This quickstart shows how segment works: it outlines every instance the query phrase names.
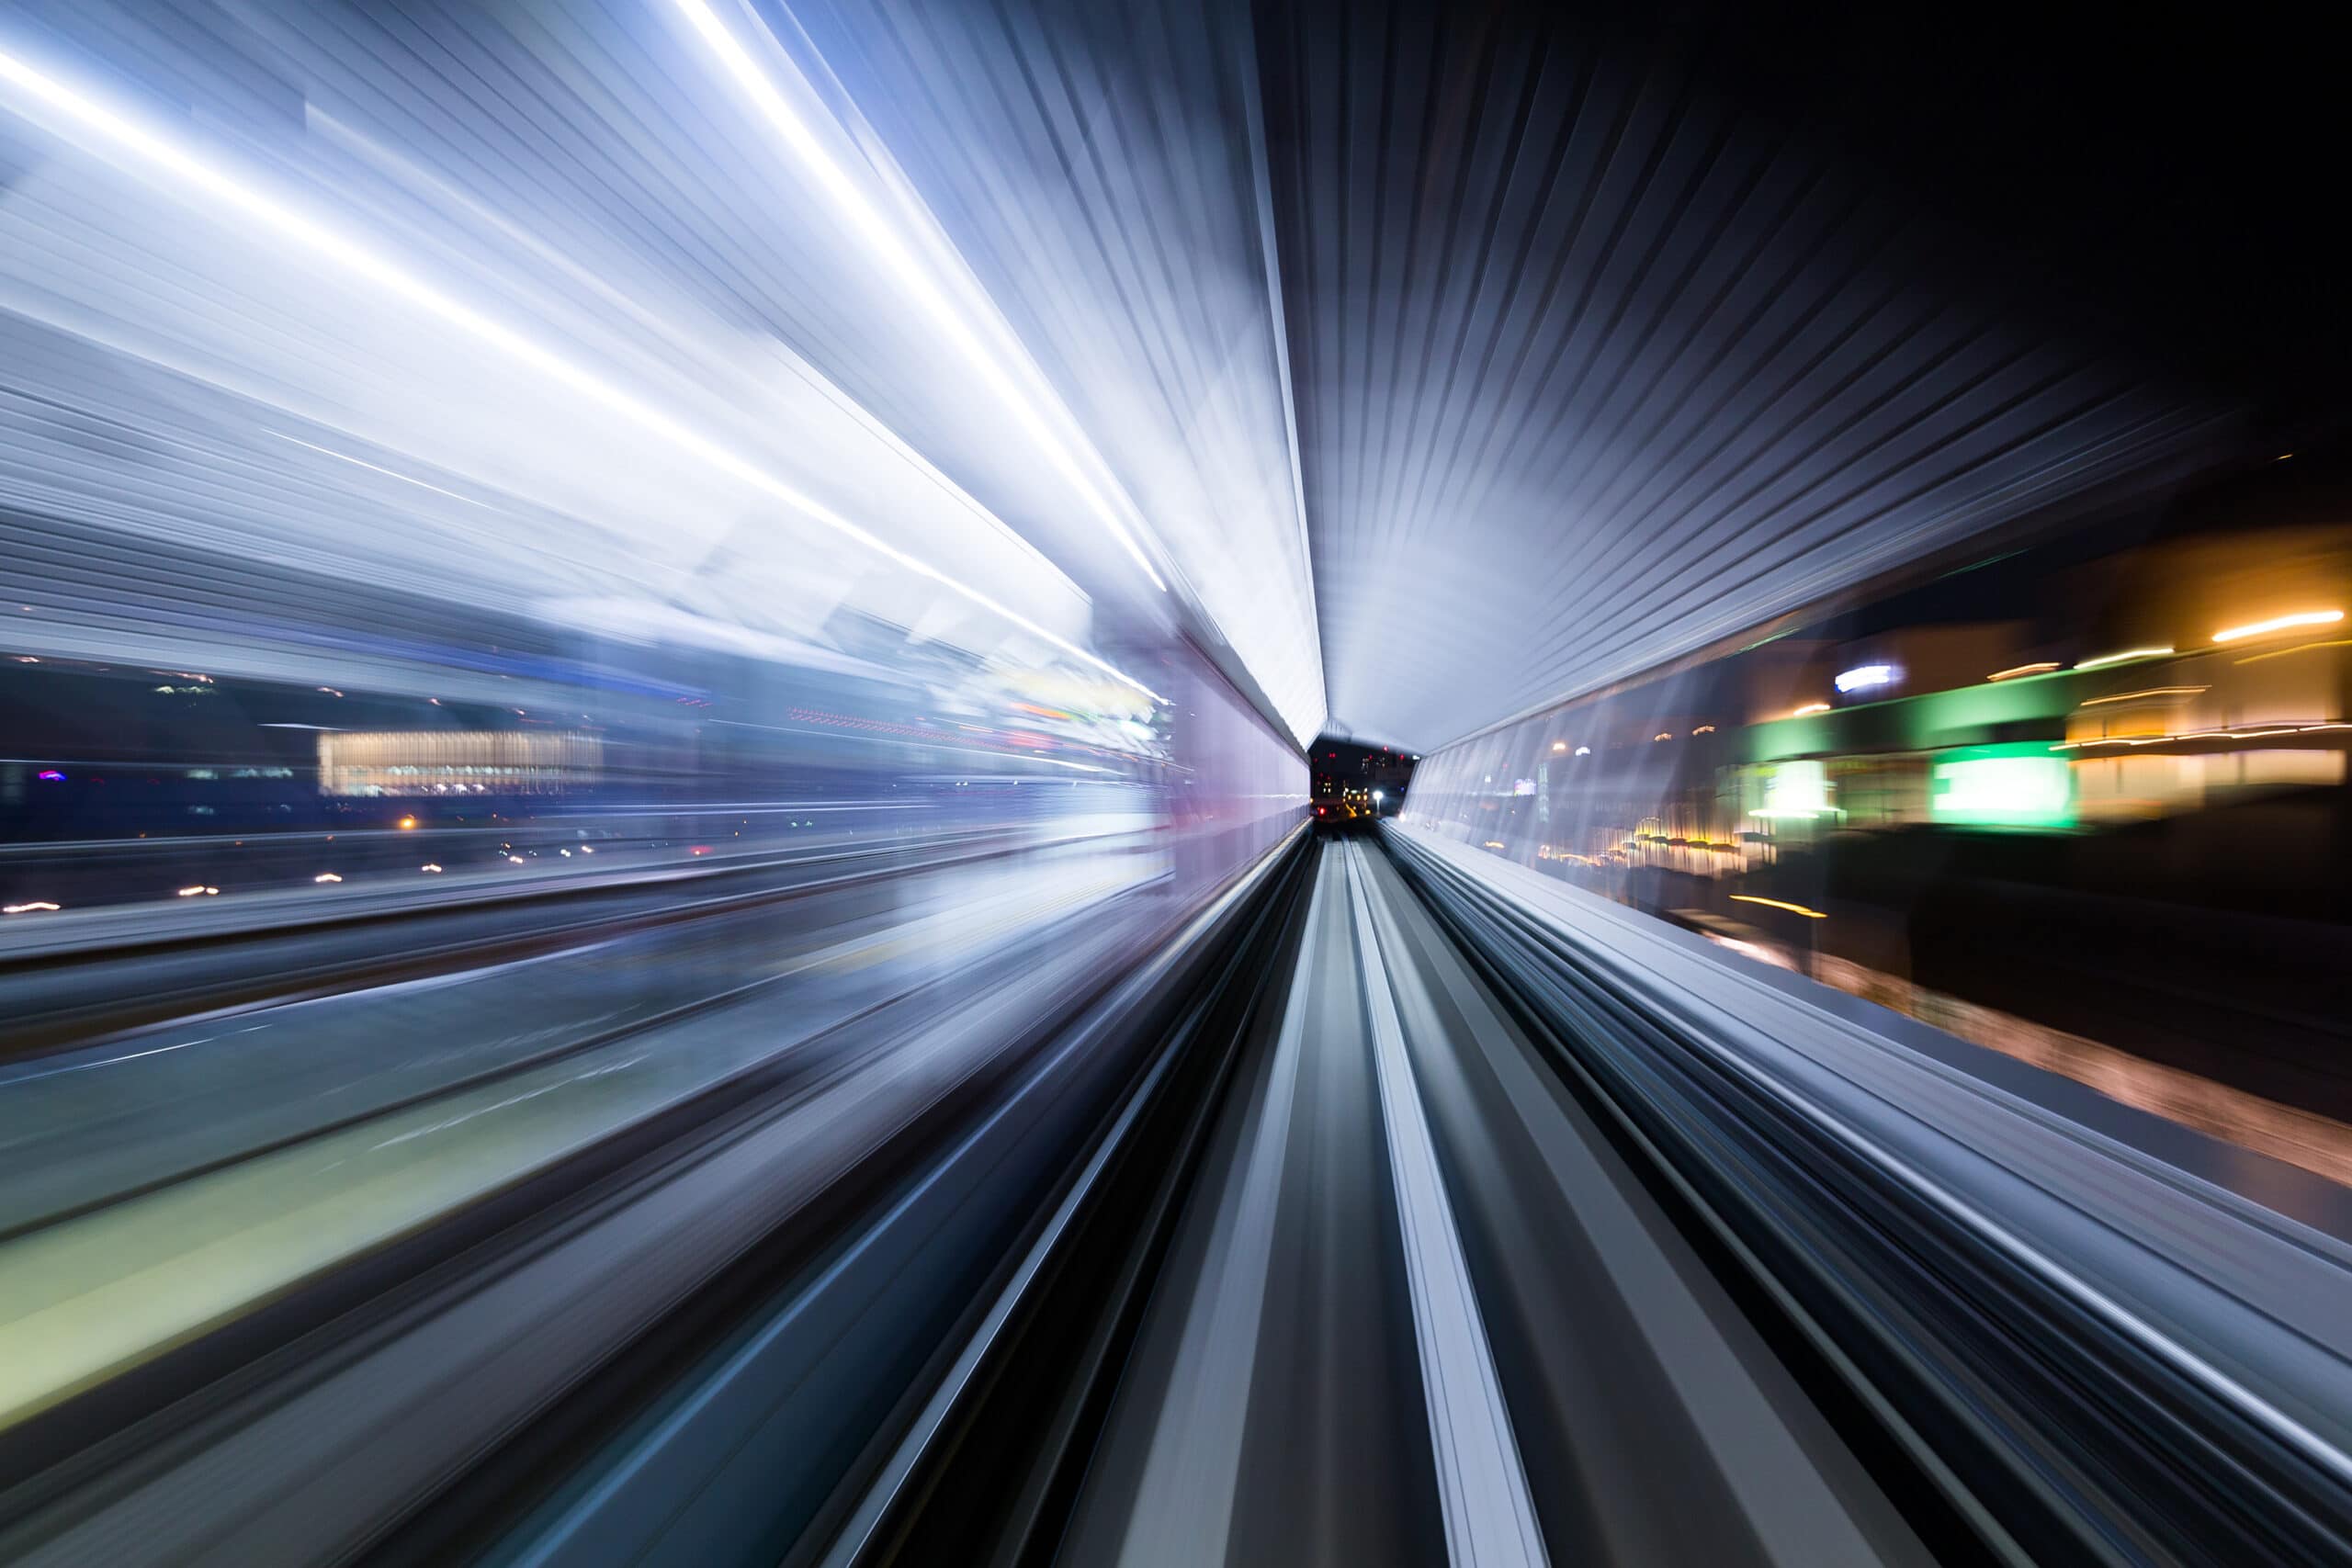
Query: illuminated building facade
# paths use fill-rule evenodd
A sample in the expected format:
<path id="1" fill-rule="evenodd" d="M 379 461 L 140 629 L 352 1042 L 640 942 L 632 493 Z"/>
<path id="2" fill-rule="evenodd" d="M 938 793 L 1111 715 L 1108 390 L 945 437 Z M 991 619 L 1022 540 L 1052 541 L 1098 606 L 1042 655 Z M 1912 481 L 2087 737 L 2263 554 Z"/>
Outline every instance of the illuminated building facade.
<path id="1" fill-rule="evenodd" d="M 602 744 L 597 737 L 573 732 L 474 731 L 322 732 L 318 739 L 319 786 L 324 795 L 359 797 L 560 794 L 593 785 L 602 772 Z"/>

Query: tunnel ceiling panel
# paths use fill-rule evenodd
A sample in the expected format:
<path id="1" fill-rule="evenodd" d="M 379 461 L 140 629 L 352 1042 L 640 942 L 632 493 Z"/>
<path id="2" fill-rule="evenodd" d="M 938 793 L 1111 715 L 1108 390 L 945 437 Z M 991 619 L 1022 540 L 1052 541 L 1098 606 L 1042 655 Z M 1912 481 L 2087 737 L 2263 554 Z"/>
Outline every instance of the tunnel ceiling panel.
<path id="1" fill-rule="evenodd" d="M 657 0 L 649 6 L 192 8 L 187 17 L 112 1 L 34 11 L 1 30 L 0 236 L 6 347 L 54 397 L 0 432 L 51 487 L 0 486 L 0 500 L 448 594 L 504 612 L 623 597 L 799 637 L 843 606 L 939 627 L 978 645 L 1138 646 L 1182 628 L 1301 741 L 1323 728 L 1422 749 L 1656 666 L 1993 529 L 2123 485 L 2220 439 L 2235 405 L 2209 383 L 2122 356 L 2039 276 L 2019 234 L 2083 203 L 2004 184 L 1966 221 L 1916 189 L 1826 106 L 1823 85 L 1871 84 L 1895 120 L 1937 60 L 1883 83 L 1845 57 L 1792 75 L 1810 39 L 1754 59 L 1765 23 L 1736 34 L 1685 9 L 1634 28 L 1510 6 L 1219 0 Z M 2182 317 L 2183 272 L 2132 231 L 2100 255 L 2074 224 L 2098 294 L 2127 247 L 2168 326 L 2233 343 L 2255 315 Z M 2140 180 L 2093 212 L 2156 209 L 2161 177 L 1989 123 L 2018 183 L 2037 160 Z M 130 118 L 160 154 L 55 96 L 62 89 Z M 2292 281 L 2320 248 L 2270 245 L 2265 275 Z M 268 203 L 331 231 L 324 250 L 267 213 Z"/>
<path id="2" fill-rule="evenodd" d="M 1427 749 L 1523 710 L 1638 672 L 2031 510 L 2131 475 L 2207 423 L 2213 411 L 2037 326 L 2027 288 L 1971 284 L 1910 204 L 1676 58 L 1674 51 L 1474 11 L 1411 6 L 1273 8 L 1259 39 L 1305 491 L 1334 728 Z"/>

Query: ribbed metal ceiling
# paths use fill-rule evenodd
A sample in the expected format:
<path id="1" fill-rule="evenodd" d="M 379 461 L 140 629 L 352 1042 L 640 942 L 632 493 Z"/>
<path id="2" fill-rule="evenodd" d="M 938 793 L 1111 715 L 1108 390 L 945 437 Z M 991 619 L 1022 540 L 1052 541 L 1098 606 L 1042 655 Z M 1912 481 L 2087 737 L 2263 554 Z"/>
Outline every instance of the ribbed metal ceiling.
<path id="1" fill-rule="evenodd" d="M 1334 727 L 1427 749 L 1520 710 L 1633 673 L 2141 464 L 2178 439 L 2197 411 L 2016 321 L 2016 294 L 1960 287 L 1897 194 L 1859 183 L 1656 52 L 1594 42 L 1546 23 L 1467 17 L 1441 6 L 1269 7 L 1260 39 L 1305 480 Z"/>
<path id="2" fill-rule="evenodd" d="M 13 88 L 0 220 L 18 341 L 66 339 L 195 388 L 174 406 L 264 404 L 291 422 L 244 441 L 209 412 L 205 443 L 91 377 L 16 391 L 119 404 L 148 445 L 104 465 L 49 457 L 93 512 L 125 471 L 154 479 L 117 525 L 151 536 L 201 528 L 329 570 L 473 578 L 466 592 L 499 604 L 632 584 L 703 616 L 798 626 L 847 599 L 983 649 L 1023 626 L 1117 641 L 1181 625 L 1240 667 L 1293 734 L 1334 728 L 1420 750 L 1677 657 L 2047 505 L 2139 472 L 2215 412 L 2058 328 L 2034 277 L 1974 270 L 1899 186 L 1802 125 L 1803 98 L 1662 39 L 1610 39 L 1548 17 L 1411 0 L 1361 4 L 1050 0 L 613 0 L 580 6 L 192 6 L 182 12 L 93 0 L 11 20 L 1 40 L 362 238 L 777 478 L 758 481 L 603 405 L 582 417 L 549 401 L 547 374 L 418 322 Z M 888 226 L 1011 379 L 978 379 L 870 239 Z M 782 483 L 851 519 L 888 547 L 850 548 L 777 499 Z M 12 440 L 54 446 L 58 414 L 24 403 Z M 761 90 L 788 98 L 814 155 L 779 131 Z M 1035 380 L 1042 414 L 1009 418 L 1001 389 Z M 302 496 L 348 491 L 329 522 Z"/>

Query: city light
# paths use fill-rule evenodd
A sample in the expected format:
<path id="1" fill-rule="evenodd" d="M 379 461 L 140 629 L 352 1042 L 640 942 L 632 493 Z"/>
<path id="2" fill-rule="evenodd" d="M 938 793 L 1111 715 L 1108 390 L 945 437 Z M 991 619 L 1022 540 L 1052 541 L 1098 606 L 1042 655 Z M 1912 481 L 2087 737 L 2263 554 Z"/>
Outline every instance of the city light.
<path id="1" fill-rule="evenodd" d="M 2352 639 L 2333 639 L 2306 643 L 2248 656 L 2233 661 L 2238 665 L 2251 664 L 2320 649 L 2352 646 Z"/>
<path id="2" fill-rule="evenodd" d="M 2058 661 L 2038 661 L 2014 667 L 1989 674 L 1985 679 L 1989 682 L 1997 682 L 2054 671 L 2063 667 Z"/>
<path id="3" fill-rule="evenodd" d="M 2191 695 L 2202 693 L 2211 688 L 2204 686 L 2170 686 L 2087 699 L 2077 705 L 2084 707 L 2120 703 L 2165 696 Z"/>
<path id="4" fill-rule="evenodd" d="M 1802 705 L 1792 710 L 1790 716 L 1803 716 L 1814 714 L 1830 711 L 1831 705 L 1826 702 L 1818 701 Z"/>
<path id="5" fill-rule="evenodd" d="M 1841 694 L 1893 684 L 1899 677 L 1899 671 L 1894 666 L 1883 662 L 1858 667 L 1838 674 L 1833 682 Z"/>
<path id="6" fill-rule="evenodd" d="M 2109 746 L 2139 747 L 2189 740 L 2214 739 L 2235 741 L 2252 739 L 2352 729 L 2352 723 L 2330 720 L 2294 722 L 2257 728 L 2222 728 L 2136 738 L 2092 739 L 2052 744 L 2052 751 Z"/>
<path id="7" fill-rule="evenodd" d="M 2077 661 L 2074 668 L 2078 671 L 2086 671 L 2134 660 L 2167 656 L 2176 652 L 2171 646 L 2132 649 Z"/>
<path id="8" fill-rule="evenodd" d="M 1764 807 L 1749 814 L 1764 818 L 1812 817 L 1832 811 L 1831 785 L 1825 764 L 1816 759 L 1798 759 L 1776 764 L 1764 778 Z"/>
<path id="9" fill-rule="evenodd" d="M 2019 828 L 2062 828 L 2073 826 L 2075 810 L 2074 779 L 2068 761 L 2022 744 L 1965 749 L 1938 761 L 1932 766 L 1929 807 L 1931 819 L 1956 825 Z"/>
<path id="10" fill-rule="evenodd" d="M 1732 901 L 1743 902 L 1773 908 L 1811 919 L 1826 919 L 1826 913 L 1802 905 L 1758 896 L 1744 895 L 1730 895 Z"/>
<path id="11" fill-rule="evenodd" d="M 2221 644 L 2294 627 L 2332 624 L 2344 620 L 2344 613 L 2340 608 L 2293 614 L 2219 631 L 2213 634 L 2212 641 Z"/>
<path id="12" fill-rule="evenodd" d="M 61 905 L 42 899 L 0 907 L 0 914 L 14 915 L 34 912 L 49 912 L 60 910 Z"/>

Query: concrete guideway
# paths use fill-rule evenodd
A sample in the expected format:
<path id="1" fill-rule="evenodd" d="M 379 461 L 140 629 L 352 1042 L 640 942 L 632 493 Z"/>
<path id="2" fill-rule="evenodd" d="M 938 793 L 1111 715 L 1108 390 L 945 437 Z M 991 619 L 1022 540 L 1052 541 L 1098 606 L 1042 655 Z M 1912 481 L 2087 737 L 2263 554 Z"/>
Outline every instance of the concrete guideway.
<path id="1" fill-rule="evenodd" d="M 1928 1562 L 1923 1545 L 1595 1128 L 1577 1110 L 1464 961 L 1377 852 L 1351 843 L 1325 846 L 1279 1030 L 1244 1069 L 1119 1393 L 1061 1556 L 1063 1561 L 1533 1563 L 1595 1560 L 1804 1562 Z"/>

